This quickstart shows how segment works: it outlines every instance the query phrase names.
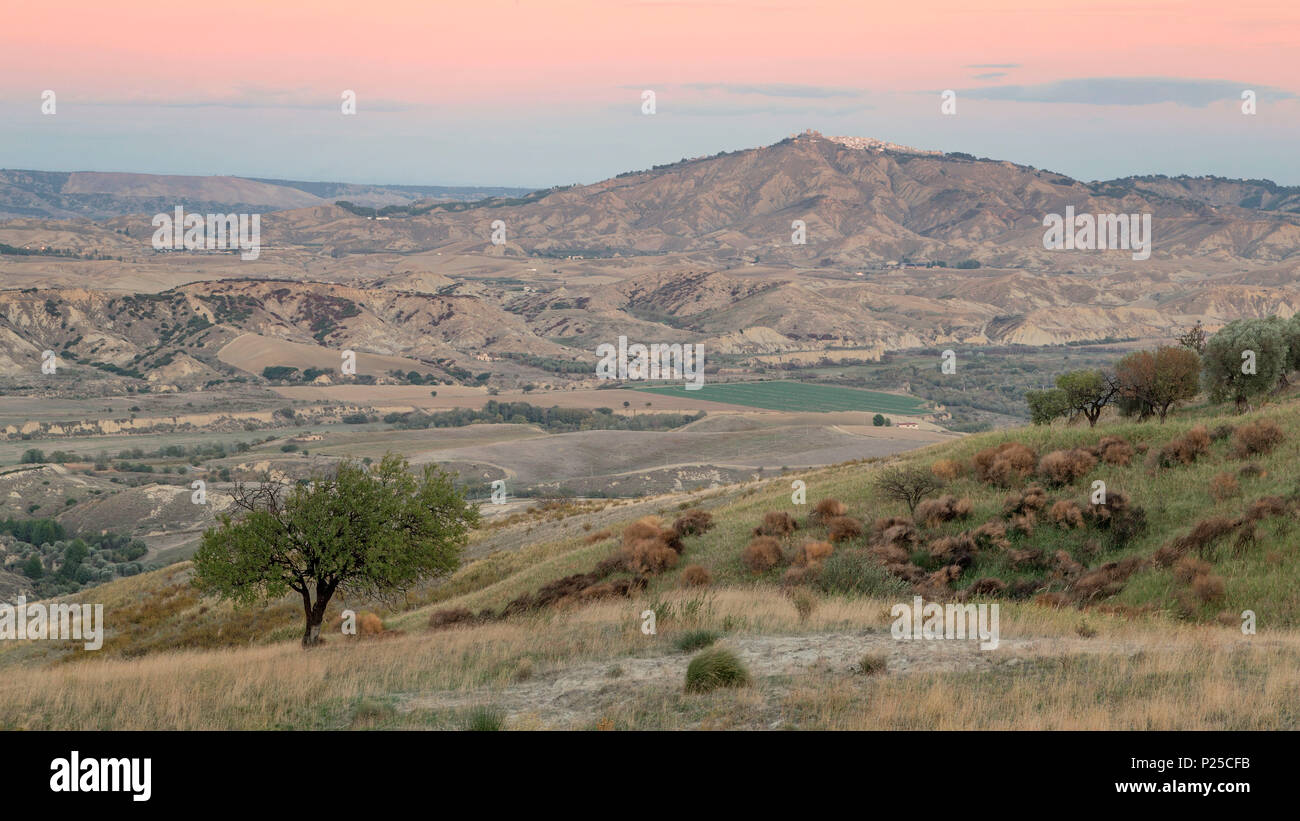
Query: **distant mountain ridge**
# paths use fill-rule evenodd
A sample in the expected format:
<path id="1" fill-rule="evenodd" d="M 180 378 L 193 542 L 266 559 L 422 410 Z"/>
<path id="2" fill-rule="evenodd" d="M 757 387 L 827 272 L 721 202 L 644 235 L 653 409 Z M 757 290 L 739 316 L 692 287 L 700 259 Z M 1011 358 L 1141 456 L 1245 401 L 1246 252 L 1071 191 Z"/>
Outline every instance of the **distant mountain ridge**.
<path id="1" fill-rule="evenodd" d="M 327 205 L 341 199 L 369 207 L 401 205 L 430 200 L 465 202 L 488 198 L 518 196 L 530 192 L 527 188 L 384 185 L 303 181 L 225 176 L 196 176 L 141 174 L 114 172 L 58 172 L 0 169 L 0 219 L 21 217 L 65 219 L 82 218 L 97 220 L 134 214 L 167 212 L 179 204 L 188 210 L 210 212 L 272 211 Z"/>

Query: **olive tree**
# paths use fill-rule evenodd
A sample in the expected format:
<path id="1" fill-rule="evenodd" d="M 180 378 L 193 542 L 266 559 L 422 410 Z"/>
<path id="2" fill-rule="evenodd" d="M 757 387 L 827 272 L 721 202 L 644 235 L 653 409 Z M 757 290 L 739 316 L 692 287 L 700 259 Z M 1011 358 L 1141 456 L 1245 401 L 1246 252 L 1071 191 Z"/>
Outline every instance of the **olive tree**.
<path id="1" fill-rule="evenodd" d="M 1282 332 L 1280 322 L 1260 319 L 1244 319 L 1228 323 L 1208 339 L 1202 359 L 1204 381 L 1212 399 L 1216 401 L 1233 400 L 1239 410 L 1248 409 L 1251 397 L 1262 395 L 1273 389 L 1282 375 L 1289 354 L 1286 338 Z"/>
<path id="2" fill-rule="evenodd" d="M 320 643 L 320 630 L 330 599 L 339 589 L 365 596 L 392 594 L 426 578 L 448 573 L 457 567 L 470 530 L 478 521 L 478 510 L 463 499 L 448 475 L 430 464 L 417 477 L 403 458 L 391 453 L 371 467 L 349 460 L 338 463 L 332 474 L 293 485 L 267 479 L 254 485 L 237 484 L 233 494 L 235 515 L 222 513 L 219 526 L 206 531 L 195 557 L 195 585 L 204 592 L 242 603 L 280 597 L 293 590 L 301 597 L 305 622 L 302 644 L 307 648 Z"/>

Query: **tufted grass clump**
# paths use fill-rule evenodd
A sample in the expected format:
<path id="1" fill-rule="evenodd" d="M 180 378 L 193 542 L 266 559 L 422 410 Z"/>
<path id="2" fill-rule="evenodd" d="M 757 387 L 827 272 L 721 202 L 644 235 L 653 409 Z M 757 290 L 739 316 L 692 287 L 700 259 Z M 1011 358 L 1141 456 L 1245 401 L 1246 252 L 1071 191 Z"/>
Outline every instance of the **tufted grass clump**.
<path id="1" fill-rule="evenodd" d="M 687 692 L 706 692 L 725 687 L 746 687 L 751 681 L 750 674 L 736 655 L 730 651 L 723 648 L 711 648 L 701 653 L 691 660 L 687 668 L 685 688 Z"/>

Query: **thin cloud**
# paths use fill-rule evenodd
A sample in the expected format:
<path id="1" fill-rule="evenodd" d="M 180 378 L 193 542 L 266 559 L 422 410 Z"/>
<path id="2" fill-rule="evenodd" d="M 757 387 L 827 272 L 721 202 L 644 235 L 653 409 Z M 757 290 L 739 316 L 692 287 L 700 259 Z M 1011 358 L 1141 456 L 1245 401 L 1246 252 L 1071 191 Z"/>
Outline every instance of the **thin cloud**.
<path id="1" fill-rule="evenodd" d="M 841 98 L 861 96 L 862 90 L 844 87 L 773 83 L 762 84 L 732 83 L 690 83 L 683 87 L 700 91 L 716 91 L 736 95 L 752 95 L 783 98 L 810 99 Z"/>
<path id="2" fill-rule="evenodd" d="M 1278 99 L 1294 98 L 1294 94 L 1281 89 L 1247 83 L 1221 80 L 1185 79 L 1158 77 L 1106 77 L 1102 78 L 1078 78 L 1033 85 L 1016 85 L 966 89 L 958 93 L 973 99 L 1023 102 L 1137 106 L 1169 103 L 1198 108 L 1226 100 L 1240 100 L 1242 90 L 1253 89 L 1258 94 Z"/>

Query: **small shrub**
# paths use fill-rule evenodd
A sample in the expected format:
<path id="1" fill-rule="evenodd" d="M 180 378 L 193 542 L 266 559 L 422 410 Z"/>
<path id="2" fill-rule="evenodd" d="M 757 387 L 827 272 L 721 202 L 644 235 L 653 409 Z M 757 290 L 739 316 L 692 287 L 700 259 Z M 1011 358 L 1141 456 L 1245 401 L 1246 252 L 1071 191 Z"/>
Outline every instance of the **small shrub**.
<path id="1" fill-rule="evenodd" d="M 1084 520 L 1082 511 L 1078 504 L 1071 500 L 1060 500 L 1053 505 L 1049 514 L 1051 521 L 1061 527 L 1068 529 L 1084 528 Z"/>
<path id="2" fill-rule="evenodd" d="M 973 504 L 969 498 L 958 499 L 951 495 L 945 495 L 935 499 L 924 500 L 917 505 L 914 518 L 917 523 L 932 527 L 940 523 L 969 516 L 973 508 Z"/>
<path id="3" fill-rule="evenodd" d="M 865 654 L 860 658 L 854 671 L 861 675 L 875 675 L 885 673 L 888 667 L 887 658 L 884 654 Z"/>
<path id="4" fill-rule="evenodd" d="M 825 522 L 838 517 L 846 515 L 848 508 L 840 501 L 833 498 L 824 498 L 816 503 L 813 509 L 812 518 L 816 521 Z"/>
<path id="5" fill-rule="evenodd" d="M 946 481 L 950 481 L 959 478 L 965 474 L 965 467 L 961 462 L 951 459 L 941 459 L 932 464 L 930 469 L 933 474 L 940 479 Z"/>
<path id="6" fill-rule="evenodd" d="M 693 652 L 712 645 L 723 636 L 720 632 L 706 629 L 696 629 L 681 634 L 674 640 L 673 645 L 676 649 L 682 652 Z"/>
<path id="7" fill-rule="evenodd" d="M 1243 458 L 1254 455 L 1264 455 L 1270 453 L 1285 437 L 1280 427 L 1272 420 L 1261 419 L 1240 426 L 1233 435 L 1232 444 L 1232 455 L 1236 458 Z"/>
<path id="8" fill-rule="evenodd" d="M 1210 439 L 1209 433 L 1203 425 L 1197 425 L 1182 436 L 1173 438 L 1162 447 L 1158 453 L 1156 461 L 1162 467 L 1169 467 L 1177 465 L 1189 465 L 1195 463 L 1199 457 L 1206 455 L 1209 451 Z"/>
<path id="9" fill-rule="evenodd" d="M 762 573 L 770 570 L 782 564 L 784 560 L 780 545 L 774 538 L 767 536 L 760 536 L 751 540 L 742 552 L 741 561 L 751 572 Z"/>
<path id="10" fill-rule="evenodd" d="M 870 597 L 891 599 L 906 595 L 910 591 L 907 583 L 891 574 L 862 551 L 845 550 L 838 552 L 826 559 L 815 582 L 817 589 L 829 594 Z"/>
<path id="11" fill-rule="evenodd" d="M 499 731 L 503 729 L 505 721 L 505 714 L 501 709 L 491 706 L 480 706 L 472 709 L 465 718 L 464 727 L 465 731 L 483 732 Z"/>
<path id="12" fill-rule="evenodd" d="M 663 532 L 659 520 L 652 516 L 647 516 L 639 519 L 626 526 L 622 533 L 622 541 L 625 546 L 630 546 L 638 541 L 647 539 L 656 540 L 662 540 Z"/>
<path id="13" fill-rule="evenodd" d="M 1045 481 L 1052 485 L 1057 486 L 1072 484 L 1090 472 L 1096 464 L 1096 458 L 1089 451 L 1079 449 L 1053 451 L 1043 456 L 1038 465 L 1038 475 Z"/>
<path id="14" fill-rule="evenodd" d="M 797 530 L 798 524 L 789 513 L 773 511 L 764 515 L 762 524 L 753 531 L 754 536 L 766 536 L 783 537 Z"/>
<path id="15" fill-rule="evenodd" d="M 358 635 L 375 635 L 382 634 L 385 628 L 382 619 L 374 613 L 366 611 L 360 614 L 358 620 Z"/>
<path id="16" fill-rule="evenodd" d="M 1239 495 L 1239 483 L 1233 474 L 1224 472 L 1216 475 L 1210 481 L 1210 495 L 1216 501 L 1221 501 Z"/>
<path id="17" fill-rule="evenodd" d="M 1260 478 L 1266 475 L 1266 473 L 1261 466 L 1255 463 L 1248 463 L 1240 468 L 1238 472 L 1239 477 L 1245 479 Z"/>
<path id="18" fill-rule="evenodd" d="M 815 608 L 816 600 L 812 593 L 804 589 L 797 589 L 788 594 L 795 608 L 800 621 L 803 622 L 807 620 Z"/>
<path id="19" fill-rule="evenodd" d="M 711 648 L 701 653 L 691 660 L 687 668 L 685 686 L 686 692 L 706 692 L 721 688 L 747 686 L 751 680 L 750 674 L 735 654 L 723 648 Z"/>
<path id="20" fill-rule="evenodd" d="M 1185 584 L 1190 584 L 1197 576 L 1210 574 L 1213 568 L 1209 563 L 1191 556 L 1184 556 L 1175 562 L 1172 569 L 1175 580 Z"/>
<path id="21" fill-rule="evenodd" d="M 1001 445 L 978 452 L 973 459 L 975 474 L 980 481 L 999 486 L 1008 487 L 1026 478 L 1034 471 L 1037 460 L 1036 454 L 1032 448 L 1017 442 L 1008 442 Z"/>
<path id="22" fill-rule="evenodd" d="M 428 625 L 429 629 L 438 629 L 455 625 L 473 622 L 475 617 L 471 611 L 465 608 L 453 608 L 434 612 L 429 616 Z"/>
<path id="23" fill-rule="evenodd" d="M 861 522 L 854 518 L 842 516 L 833 519 L 828 522 L 829 534 L 829 540 L 833 543 L 837 543 L 854 540 L 861 536 L 863 530 Z"/>
<path id="24" fill-rule="evenodd" d="M 676 565 L 678 558 L 678 553 L 658 539 L 645 538 L 636 541 L 631 546 L 629 565 L 635 572 L 647 575 L 657 574 Z"/>
<path id="25" fill-rule="evenodd" d="M 705 511 L 698 509 L 692 509 L 685 512 L 674 520 L 672 527 L 675 534 L 680 537 L 700 535 L 713 528 L 713 516 Z"/>
<path id="26" fill-rule="evenodd" d="M 612 538 L 614 533 L 607 529 L 603 529 L 592 533 L 591 533 L 584 538 L 584 542 L 587 544 L 594 544 Z"/>
<path id="27" fill-rule="evenodd" d="M 682 572 L 681 579 L 682 585 L 688 587 L 701 587 L 711 585 L 713 578 L 709 570 L 698 564 L 692 564 L 685 567 Z"/>
<path id="28" fill-rule="evenodd" d="M 1097 457 L 1106 464 L 1116 466 L 1128 466 L 1131 462 L 1134 452 L 1132 446 L 1120 436 L 1104 436 L 1099 442 L 1097 449 Z"/>
<path id="29" fill-rule="evenodd" d="M 1197 576 L 1192 583 L 1193 592 L 1199 601 L 1206 603 L 1212 603 L 1220 601 L 1224 598 L 1226 591 L 1226 586 L 1224 581 L 1221 577 L 1211 574 Z"/>
<path id="30" fill-rule="evenodd" d="M 810 541 L 804 543 L 796 553 L 794 563 L 799 566 L 803 566 L 820 563 L 833 554 L 835 548 L 830 542 Z"/>

